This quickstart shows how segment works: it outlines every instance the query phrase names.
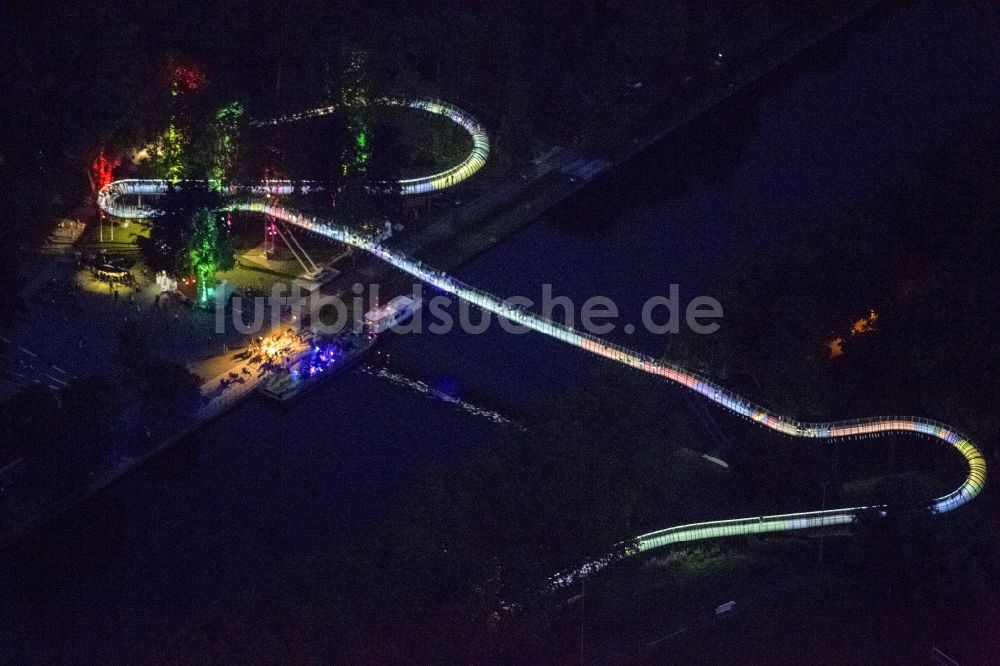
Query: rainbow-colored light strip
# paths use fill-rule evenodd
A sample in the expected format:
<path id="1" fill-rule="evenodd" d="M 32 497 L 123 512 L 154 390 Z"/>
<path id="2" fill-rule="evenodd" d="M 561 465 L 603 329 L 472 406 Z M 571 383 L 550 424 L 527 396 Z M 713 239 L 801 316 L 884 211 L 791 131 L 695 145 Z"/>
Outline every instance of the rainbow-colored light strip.
<path id="1" fill-rule="evenodd" d="M 892 433 L 916 433 L 936 438 L 957 450 L 968 463 L 968 473 L 964 482 L 952 492 L 929 502 L 925 507 L 935 514 L 946 513 L 970 501 L 980 493 L 986 481 L 986 463 L 981 451 L 966 437 L 946 424 L 918 417 L 881 417 L 824 423 L 801 422 L 770 411 L 690 371 L 579 331 L 508 304 L 498 297 L 470 286 L 407 255 L 381 245 L 379 241 L 315 217 L 310 217 L 289 209 L 261 202 L 232 204 L 231 209 L 263 213 L 330 239 L 359 248 L 430 285 L 530 329 L 600 356 L 687 387 L 729 410 L 778 432 L 794 437 L 825 440 L 884 435 Z M 886 515 L 889 505 L 870 505 L 828 510 L 721 520 L 676 526 L 641 535 L 629 541 L 618 544 L 605 556 L 550 578 L 550 588 L 563 587 L 621 558 L 668 545 L 699 540 L 841 525 L 857 522 L 862 515 Z M 100 208 L 110 215 L 125 217 L 150 217 L 151 209 L 117 205 L 120 195 L 154 194 L 158 186 L 146 181 L 121 180 L 103 188 L 98 198 Z"/>
<path id="2" fill-rule="evenodd" d="M 459 163 L 441 172 L 420 177 L 399 180 L 400 190 L 403 195 L 424 194 L 445 189 L 468 179 L 485 165 L 489 155 L 490 143 L 486 131 L 474 117 L 446 102 L 434 99 L 403 100 L 385 97 L 375 100 L 376 104 L 387 106 L 405 106 L 445 117 L 462 127 L 471 137 L 472 147 L 468 155 Z M 155 196 L 165 194 L 168 188 L 168 181 L 159 179 L 124 179 L 107 184 L 98 192 L 98 204 L 102 210 L 117 217 L 132 219 L 151 218 L 154 209 L 143 206 L 130 206 L 118 202 L 119 197 L 126 195 L 140 195 Z M 299 189 L 302 193 L 309 193 L 310 182 L 297 183 L 286 180 L 267 180 L 249 188 L 252 193 L 289 194 Z M 337 111 L 338 106 L 326 106 L 268 120 L 251 122 L 252 126 L 271 125 L 297 121 L 331 114 Z M 172 181 L 175 186 L 184 182 Z M 233 191 L 246 188 L 232 187 Z"/>
<path id="3" fill-rule="evenodd" d="M 490 148 L 489 137 L 480 123 L 472 116 L 451 104 L 437 99 L 417 99 L 407 100 L 381 96 L 373 101 L 376 106 L 402 106 L 420 110 L 447 118 L 464 129 L 471 137 L 472 147 L 468 155 L 458 164 L 438 173 L 420 177 L 399 180 L 403 195 L 423 194 L 445 189 L 466 180 L 482 168 L 488 159 Z M 333 105 L 313 109 L 268 120 L 251 123 L 258 126 L 262 125 L 287 123 L 336 113 L 340 107 Z"/>

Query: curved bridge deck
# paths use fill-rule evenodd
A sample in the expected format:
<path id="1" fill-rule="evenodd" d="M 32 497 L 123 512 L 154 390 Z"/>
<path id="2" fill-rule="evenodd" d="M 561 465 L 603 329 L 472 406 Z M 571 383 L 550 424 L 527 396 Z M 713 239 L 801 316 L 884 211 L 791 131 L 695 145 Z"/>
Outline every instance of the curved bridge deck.
<path id="1" fill-rule="evenodd" d="M 489 155 L 490 147 L 489 137 L 482 125 L 471 115 L 449 103 L 436 99 L 419 99 L 405 100 L 388 97 L 381 97 L 373 101 L 375 106 L 400 106 L 416 109 L 447 118 L 464 129 L 471 136 L 472 148 L 468 154 L 460 163 L 440 172 L 420 177 L 400 180 L 399 184 L 404 195 L 422 194 L 445 189 L 469 178 L 485 165 Z M 340 110 L 336 105 L 317 108 L 264 121 L 255 122 L 254 125 L 275 125 L 333 114 Z"/>
<path id="2" fill-rule="evenodd" d="M 530 329 L 597 355 L 684 386 L 729 410 L 778 432 L 802 439 L 831 440 L 862 436 L 880 436 L 892 433 L 912 433 L 930 436 L 955 449 L 968 464 L 968 474 L 963 483 L 952 492 L 928 502 L 926 508 L 934 514 L 946 513 L 970 501 L 980 493 L 986 481 L 986 464 L 982 453 L 967 437 L 944 423 L 917 417 L 880 417 L 823 423 L 802 422 L 774 412 L 726 389 L 698 374 L 568 327 L 508 304 L 501 298 L 470 286 L 409 256 L 381 245 L 378 241 L 318 218 L 307 216 L 286 208 L 261 202 L 233 204 L 230 209 L 263 213 L 322 236 L 363 250 L 430 285 Z M 626 543 L 618 544 L 605 556 L 554 577 L 549 581 L 552 588 L 562 587 L 623 557 L 672 544 L 723 537 L 795 530 L 855 523 L 864 515 L 886 515 L 889 505 L 871 505 L 817 511 L 722 520 L 675 526 L 638 536 Z M 111 215 L 125 217 L 150 217 L 154 212 L 149 208 L 119 205 L 118 198 L 123 195 L 157 194 L 161 181 L 136 181 L 122 180 L 111 184 L 101 191 L 98 202 L 103 211 Z M 262 191 L 284 191 L 288 184 L 265 183 L 257 187 Z"/>

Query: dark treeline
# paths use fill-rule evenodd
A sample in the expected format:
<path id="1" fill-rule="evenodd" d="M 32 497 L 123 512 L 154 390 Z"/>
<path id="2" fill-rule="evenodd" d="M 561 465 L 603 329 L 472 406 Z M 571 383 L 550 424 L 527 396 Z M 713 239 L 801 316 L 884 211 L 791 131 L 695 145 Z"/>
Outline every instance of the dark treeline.
<path id="1" fill-rule="evenodd" d="M 993 108 L 952 143 L 927 147 L 913 163 L 826 226 L 803 237 L 788 249 L 751 258 L 722 281 L 717 290 L 726 307 L 725 323 L 717 335 L 685 338 L 666 356 L 702 370 L 767 405 L 807 420 L 830 420 L 884 414 L 919 415 L 942 420 L 968 434 L 995 468 L 998 420 L 1000 349 L 992 343 L 1000 322 L 998 257 L 1000 238 L 997 228 L 1000 128 Z M 812 604 L 829 610 L 809 620 L 817 638 L 807 648 L 828 658 L 832 648 L 819 637 L 841 631 L 886 638 L 915 652 L 931 636 L 970 642 L 973 653 L 986 647 L 982 637 L 989 619 L 1000 605 L 993 582 L 1000 573 L 997 551 L 997 495 L 990 484 L 976 501 L 943 519 L 905 510 L 859 528 L 854 539 L 834 552 L 837 576 L 787 611 L 776 611 L 754 631 L 772 633 Z M 902 436 L 806 448 L 755 427 L 735 427 L 738 448 L 732 459 L 734 488 L 748 505 L 765 510 L 776 502 L 790 510 L 817 508 L 821 483 L 827 486 L 827 507 L 885 501 L 896 506 L 917 505 L 952 491 L 967 472 L 959 456 L 935 440 Z M 803 645 L 782 640 L 773 654 L 799 655 Z M 885 623 L 855 624 L 857 616 L 886 618 Z M 954 612 L 971 609 L 960 623 Z M 844 648 L 844 661 L 857 644 Z"/>
<path id="2" fill-rule="evenodd" d="M 953 145 L 931 145 L 913 163 L 890 180 L 876 185 L 868 195 L 825 228 L 812 232 L 785 250 L 748 259 L 720 284 L 717 290 L 726 307 L 725 326 L 713 336 L 690 336 L 668 354 L 782 411 L 812 420 L 849 418 L 872 414 L 919 414 L 947 421 L 986 441 L 999 424 L 994 406 L 1000 397 L 1000 386 L 990 380 L 1000 367 L 996 348 L 982 342 L 995 337 L 1000 309 L 995 287 L 999 276 L 995 261 L 1000 245 L 995 223 L 998 202 L 995 184 L 1000 173 L 995 157 L 1000 147 L 1000 129 L 993 116 L 984 115 Z"/>

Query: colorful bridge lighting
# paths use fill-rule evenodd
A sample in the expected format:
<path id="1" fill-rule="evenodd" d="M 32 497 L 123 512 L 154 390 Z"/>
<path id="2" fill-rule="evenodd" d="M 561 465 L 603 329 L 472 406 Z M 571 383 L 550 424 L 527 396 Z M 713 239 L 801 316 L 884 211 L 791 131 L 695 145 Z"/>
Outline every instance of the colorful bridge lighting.
<path id="1" fill-rule="evenodd" d="M 375 103 L 386 106 L 405 106 L 448 118 L 461 127 L 471 136 L 472 149 L 461 162 L 443 171 L 425 176 L 399 180 L 400 192 L 405 195 L 425 194 L 445 189 L 467 180 L 484 166 L 489 156 L 490 144 L 486 131 L 474 117 L 448 103 L 433 99 L 400 100 L 392 98 L 378 98 Z M 156 209 L 148 206 L 128 205 L 119 200 L 124 195 L 135 195 L 156 196 L 165 194 L 168 188 L 168 181 L 160 179 L 125 179 L 109 183 L 102 187 L 98 194 L 98 203 L 101 209 L 116 217 L 132 219 L 152 218 Z M 248 189 L 255 194 L 290 194 L 297 190 L 307 194 L 311 188 L 309 181 L 298 183 L 287 180 L 264 180 Z M 337 111 L 337 106 L 327 106 L 264 121 L 254 121 L 251 125 L 257 126 L 292 122 L 331 114 Z M 173 185 L 183 187 L 183 181 L 170 180 Z M 243 188 L 233 186 L 232 194 Z"/>
<path id="2" fill-rule="evenodd" d="M 925 508 L 933 514 L 947 513 L 974 499 L 983 489 L 986 479 L 986 466 L 982 451 L 965 436 L 946 424 L 918 417 L 874 417 L 865 419 L 819 423 L 802 422 L 774 412 L 720 386 L 698 374 L 571 328 L 509 304 L 499 297 L 470 286 L 407 255 L 381 245 L 378 240 L 324 220 L 265 202 L 234 203 L 228 208 L 265 214 L 325 237 L 363 250 L 420 280 L 477 306 L 530 329 L 610 360 L 681 385 L 735 413 L 750 419 L 765 427 L 793 437 L 823 441 L 865 436 L 883 436 L 896 433 L 912 433 L 930 436 L 955 449 L 966 461 L 968 471 L 964 482 L 952 492 L 926 503 Z M 622 558 L 673 544 L 700 540 L 852 524 L 867 515 L 885 517 L 890 507 L 882 504 L 786 514 L 757 516 L 680 525 L 644 534 L 616 545 L 604 556 L 553 577 L 549 581 L 550 590 L 563 587 Z M 106 214 L 122 217 L 150 217 L 152 209 L 121 204 L 118 198 L 124 195 L 162 194 L 166 187 L 164 181 L 119 180 L 101 190 L 97 203 Z M 433 188 L 442 185 L 442 173 L 425 180 L 422 186 Z M 256 189 L 260 192 L 273 191 L 274 183 L 264 183 Z M 288 120 L 309 116 L 302 113 Z"/>
<path id="3" fill-rule="evenodd" d="M 438 173 L 420 177 L 399 180 L 403 195 L 423 194 L 448 188 L 469 178 L 483 167 L 488 159 L 490 147 L 489 137 L 482 126 L 475 118 L 453 105 L 437 99 L 420 99 L 406 100 L 388 97 L 381 97 L 373 100 L 375 105 L 384 106 L 401 106 L 420 110 L 447 118 L 464 129 L 469 135 L 472 141 L 472 147 L 469 153 L 460 163 Z M 253 125 L 278 124 L 333 114 L 341 107 L 335 106 L 325 106 L 265 121 L 256 121 Z"/>

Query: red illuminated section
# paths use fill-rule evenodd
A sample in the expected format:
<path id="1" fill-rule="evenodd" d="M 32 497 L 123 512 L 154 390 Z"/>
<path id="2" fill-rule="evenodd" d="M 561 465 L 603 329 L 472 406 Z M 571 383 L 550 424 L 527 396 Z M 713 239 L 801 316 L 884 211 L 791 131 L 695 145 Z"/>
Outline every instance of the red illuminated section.
<path id="1" fill-rule="evenodd" d="M 110 184 L 113 180 L 113 173 L 115 168 L 120 165 L 120 161 L 116 160 L 113 161 L 106 157 L 103 147 L 97 156 L 91 164 L 91 172 L 95 185 L 98 190 Z"/>
<path id="2" fill-rule="evenodd" d="M 196 63 L 188 61 L 174 61 L 167 63 L 167 78 L 171 91 L 175 95 L 186 92 L 197 92 L 206 86 L 207 80 L 203 67 Z"/>

